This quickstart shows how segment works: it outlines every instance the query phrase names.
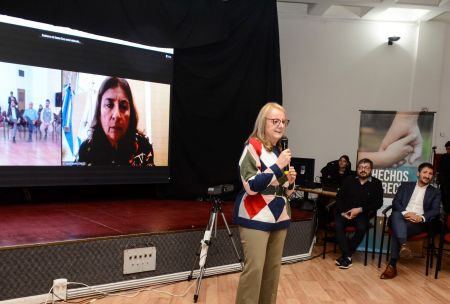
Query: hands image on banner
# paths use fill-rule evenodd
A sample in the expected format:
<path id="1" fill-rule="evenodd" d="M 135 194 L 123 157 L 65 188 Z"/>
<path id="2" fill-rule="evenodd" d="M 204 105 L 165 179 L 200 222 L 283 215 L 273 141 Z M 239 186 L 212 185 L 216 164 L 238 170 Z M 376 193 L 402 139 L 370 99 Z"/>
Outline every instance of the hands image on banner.
<path id="1" fill-rule="evenodd" d="M 380 146 L 380 151 L 384 151 L 391 147 L 395 142 L 401 148 L 406 146 L 408 151 L 412 147 L 412 152 L 408 154 L 405 158 L 395 165 L 399 166 L 408 161 L 409 164 L 412 164 L 422 156 L 423 139 L 417 122 L 418 118 L 418 114 L 413 115 L 404 113 L 397 113 L 393 121 Z"/>
<path id="2" fill-rule="evenodd" d="M 395 116 L 378 149 L 376 152 L 358 152 L 358 159 L 367 158 L 371 159 L 374 164 L 374 168 L 387 168 L 391 167 L 395 168 L 407 163 L 412 164 L 416 161 L 421 158 L 422 154 L 423 139 L 417 122 L 418 118 L 418 114 L 399 112 Z"/>

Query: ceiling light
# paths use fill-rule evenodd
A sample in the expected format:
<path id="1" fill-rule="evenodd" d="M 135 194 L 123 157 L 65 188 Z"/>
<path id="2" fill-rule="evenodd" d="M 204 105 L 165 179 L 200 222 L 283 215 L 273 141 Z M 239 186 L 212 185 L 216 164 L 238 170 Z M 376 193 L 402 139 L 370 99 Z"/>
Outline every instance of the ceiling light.
<path id="1" fill-rule="evenodd" d="M 430 10 L 420 9 L 397 8 L 388 8 L 388 9 L 381 13 L 377 15 L 374 19 L 378 20 L 391 21 L 405 21 L 409 22 L 416 21 L 420 20 L 421 17 L 430 12 Z"/>

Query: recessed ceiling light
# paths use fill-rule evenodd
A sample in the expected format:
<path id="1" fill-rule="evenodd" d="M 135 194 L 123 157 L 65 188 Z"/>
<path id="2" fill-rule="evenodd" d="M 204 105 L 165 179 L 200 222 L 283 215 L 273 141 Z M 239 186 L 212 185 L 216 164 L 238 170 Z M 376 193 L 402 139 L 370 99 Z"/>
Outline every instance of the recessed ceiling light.
<path id="1" fill-rule="evenodd" d="M 373 18 L 377 20 L 390 21 L 416 21 L 420 20 L 421 17 L 430 12 L 430 10 L 422 9 L 395 8 L 389 8 L 375 17 Z"/>

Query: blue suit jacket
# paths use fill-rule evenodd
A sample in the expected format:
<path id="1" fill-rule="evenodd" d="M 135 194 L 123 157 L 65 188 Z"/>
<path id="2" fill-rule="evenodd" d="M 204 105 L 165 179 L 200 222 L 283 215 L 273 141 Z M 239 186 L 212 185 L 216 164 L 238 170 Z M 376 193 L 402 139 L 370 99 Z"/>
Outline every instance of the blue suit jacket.
<path id="1" fill-rule="evenodd" d="M 428 221 L 432 218 L 440 214 L 441 195 L 439 190 L 434 187 L 430 185 L 427 188 L 425 193 L 423 205 L 425 221 Z M 401 212 L 405 211 L 408 204 L 415 188 L 417 182 L 403 182 L 399 188 L 392 202 L 393 211 L 397 211 Z"/>

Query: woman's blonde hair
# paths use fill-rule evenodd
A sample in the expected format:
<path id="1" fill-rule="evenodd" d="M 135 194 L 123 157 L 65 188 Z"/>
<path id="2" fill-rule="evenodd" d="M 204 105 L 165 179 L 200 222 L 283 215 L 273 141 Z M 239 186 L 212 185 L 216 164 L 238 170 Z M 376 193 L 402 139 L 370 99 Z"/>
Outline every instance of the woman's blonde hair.
<path id="1" fill-rule="evenodd" d="M 266 139 L 265 134 L 265 129 L 267 122 L 267 116 L 269 112 L 273 109 L 277 109 L 281 111 L 286 115 L 286 111 L 282 106 L 277 103 L 273 102 L 269 102 L 263 106 L 260 111 L 256 119 L 255 123 L 254 128 L 247 141 L 255 137 L 261 141 L 264 146 L 268 151 L 272 151 L 272 144 Z"/>

